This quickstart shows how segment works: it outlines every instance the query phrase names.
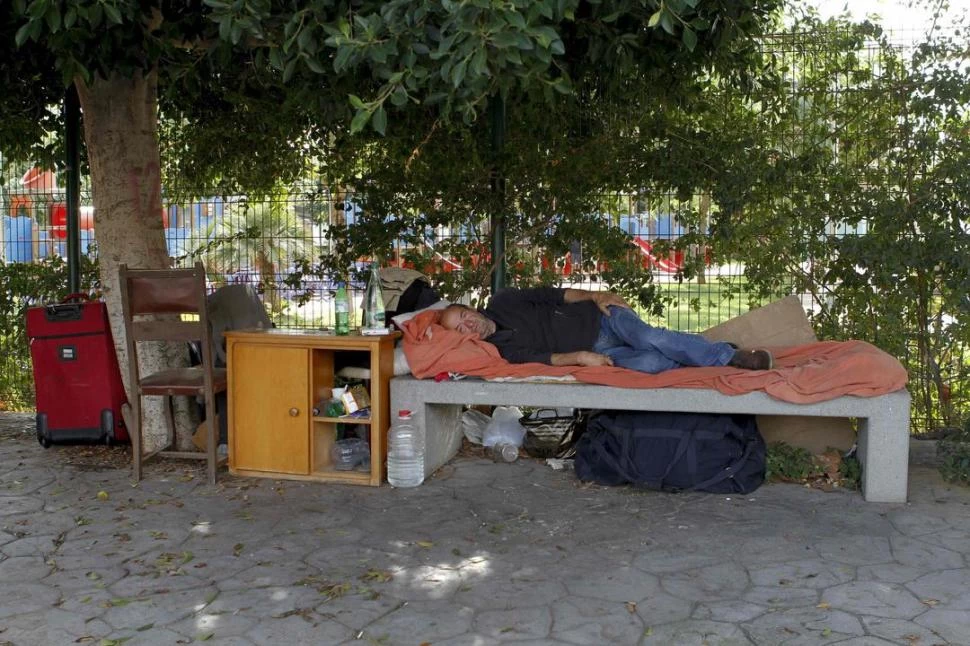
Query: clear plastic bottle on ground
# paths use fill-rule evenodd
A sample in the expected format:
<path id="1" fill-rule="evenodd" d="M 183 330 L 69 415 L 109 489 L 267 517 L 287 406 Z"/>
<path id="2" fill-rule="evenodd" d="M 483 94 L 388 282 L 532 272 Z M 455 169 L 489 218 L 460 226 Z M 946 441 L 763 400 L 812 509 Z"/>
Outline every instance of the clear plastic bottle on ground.
<path id="1" fill-rule="evenodd" d="M 401 410 L 393 421 L 388 436 L 387 477 L 389 484 L 395 487 L 412 487 L 420 485 L 423 481 L 424 475 L 424 442 L 416 426 L 412 421 L 412 416 L 410 410 Z"/>
<path id="2" fill-rule="evenodd" d="M 498 443 L 488 448 L 489 453 L 495 462 L 505 462 L 509 463 L 514 462 L 519 458 L 519 449 L 515 444 L 507 443 Z"/>
<path id="3" fill-rule="evenodd" d="M 351 470 L 361 465 L 367 466 L 370 461 L 370 455 L 369 446 L 365 440 L 356 437 L 337 440 L 331 448 L 331 458 L 333 465 L 336 470 Z"/>

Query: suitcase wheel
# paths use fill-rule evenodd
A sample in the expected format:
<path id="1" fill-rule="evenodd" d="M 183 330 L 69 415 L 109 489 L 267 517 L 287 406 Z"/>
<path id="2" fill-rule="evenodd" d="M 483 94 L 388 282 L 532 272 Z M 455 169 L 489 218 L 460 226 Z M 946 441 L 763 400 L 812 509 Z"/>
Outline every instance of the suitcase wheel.
<path id="1" fill-rule="evenodd" d="M 50 448 L 51 444 L 47 426 L 47 415 L 44 413 L 38 413 L 36 417 L 36 428 L 37 438 L 40 445 L 46 449 Z"/>

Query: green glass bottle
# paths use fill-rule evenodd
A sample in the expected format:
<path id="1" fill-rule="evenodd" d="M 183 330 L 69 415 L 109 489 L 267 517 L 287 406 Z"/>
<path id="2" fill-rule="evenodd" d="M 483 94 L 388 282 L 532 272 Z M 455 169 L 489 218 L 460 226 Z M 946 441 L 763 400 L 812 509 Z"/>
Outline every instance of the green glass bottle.
<path id="1" fill-rule="evenodd" d="M 340 282 L 335 297 L 335 333 L 338 335 L 348 335 L 350 331 L 349 321 L 350 317 L 350 305 L 349 298 L 345 283 Z"/>

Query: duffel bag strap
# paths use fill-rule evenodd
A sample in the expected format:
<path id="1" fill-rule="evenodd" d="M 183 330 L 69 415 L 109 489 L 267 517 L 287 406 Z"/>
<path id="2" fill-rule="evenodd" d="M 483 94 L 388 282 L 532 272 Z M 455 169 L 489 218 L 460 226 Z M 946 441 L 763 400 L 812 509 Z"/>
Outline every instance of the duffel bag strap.
<path id="1" fill-rule="evenodd" d="M 669 462 L 666 469 L 657 481 L 644 481 L 641 486 L 651 489 L 659 490 L 680 491 L 677 487 L 666 489 L 664 484 L 674 466 L 684 457 L 692 443 L 693 433 L 689 431 L 682 433 L 673 457 Z"/>
<path id="2" fill-rule="evenodd" d="M 743 453 L 737 460 L 714 476 L 687 489 L 689 491 L 701 490 L 733 477 L 742 466 L 746 463 L 752 452 L 755 441 L 749 440 L 746 444 Z"/>
<path id="3" fill-rule="evenodd" d="M 630 474 L 610 452 L 606 450 L 604 441 L 608 436 L 617 434 L 603 428 L 597 435 L 595 440 L 590 443 L 596 456 L 614 472 L 620 475 L 626 482 L 635 483 L 635 479 L 630 476 Z M 627 452 L 629 441 L 629 433 L 621 433 L 620 443 L 620 451 L 621 455 Z"/>

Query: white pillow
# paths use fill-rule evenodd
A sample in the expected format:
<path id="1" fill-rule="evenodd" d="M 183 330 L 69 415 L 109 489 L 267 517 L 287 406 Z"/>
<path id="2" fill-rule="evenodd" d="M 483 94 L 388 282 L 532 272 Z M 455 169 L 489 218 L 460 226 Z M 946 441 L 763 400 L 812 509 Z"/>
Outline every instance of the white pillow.
<path id="1" fill-rule="evenodd" d="M 393 373 L 394 376 L 402 376 L 411 374 L 411 370 L 407 358 L 401 345 L 398 345 L 394 350 Z"/>
<path id="2" fill-rule="evenodd" d="M 399 314 L 391 318 L 393 322 L 400 329 L 404 323 L 422 312 L 429 311 L 440 310 L 450 306 L 452 302 L 442 299 L 431 305 L 415 311 Z"/>

